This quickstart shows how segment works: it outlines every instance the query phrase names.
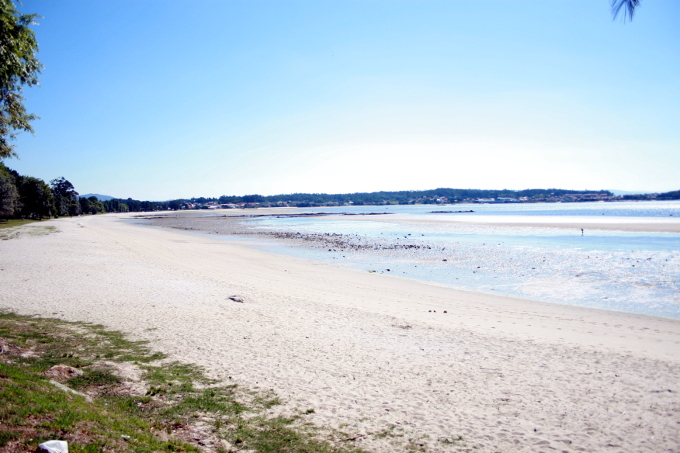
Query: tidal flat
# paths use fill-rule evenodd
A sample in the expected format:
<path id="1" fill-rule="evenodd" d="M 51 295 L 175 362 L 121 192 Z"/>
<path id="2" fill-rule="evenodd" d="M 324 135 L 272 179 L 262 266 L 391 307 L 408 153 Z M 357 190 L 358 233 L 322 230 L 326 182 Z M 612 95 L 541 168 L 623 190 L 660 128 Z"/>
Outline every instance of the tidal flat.
<path id="1" fill-rule="evenodd" d="M 270 209 L 248 210 L 238 213 L 225 210 L 210 212 L 188 212 L 177 215 L 151 216 L 146 220 L 152 224 L 223 236 L 226 240 L 244 241 L 263 250 L 452 287 L 458 289 L 571 305 L 680 319 L 680 214 L 680 202 L 659 203 L 579 203 L 566 208 L 550 204 L 522 206 L 494 206 L 456 205 L 447 210 L 425 206 L 311 208 L 282 210 Z"/>

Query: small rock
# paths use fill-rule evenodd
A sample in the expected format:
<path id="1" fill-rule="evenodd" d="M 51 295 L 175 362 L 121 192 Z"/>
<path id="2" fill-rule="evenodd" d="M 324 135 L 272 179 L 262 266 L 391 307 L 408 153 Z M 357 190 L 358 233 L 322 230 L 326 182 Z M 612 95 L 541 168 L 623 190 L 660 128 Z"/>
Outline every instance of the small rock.
<path id="1" fill-rule="evenodd" d="M 244 303 L 245 299 L 241 296 L 237 295 L 233 295 L 228 298 L 228 299 L 238 303 Z"/>
<path id="2" fill-rule="evenodd" d="M 71 378 L 83 375 L 83 371 L 66 365 L 55 365 L 45 372 L 45 375 L 57 381 L 65 381 Z"/>

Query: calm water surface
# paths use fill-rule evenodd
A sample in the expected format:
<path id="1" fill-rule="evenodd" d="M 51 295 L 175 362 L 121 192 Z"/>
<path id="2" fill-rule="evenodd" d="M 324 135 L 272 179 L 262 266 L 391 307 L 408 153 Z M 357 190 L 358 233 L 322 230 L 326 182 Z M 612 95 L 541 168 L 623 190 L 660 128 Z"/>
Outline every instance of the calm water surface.
<path id="1" fill-rule="evenodd" d="M 257 218 L 244 222 L 251 228 L 261 231 L 275 231 L 307 235 L 337 234 L 342 238 L 340 245 L 329 247 L 327 242 L 262 240 L 258 247 L 274 252 L 331 262 L 360 269 L 431 282 L 461 289 L 574 305 L 674 318 L 680 318 L 680 234 L 587 230 L 583 236 L 577 221 L 609 220 L 622 223 L 664 218 L 680 218 L 680 202 L 661 202 L 480 205 L 458 205 L 314 208 L 299 209 L 294 212 L 365 213 L 389 212 L 400 216 L 347 216 L 296 218 Z M 439 222 L 444 216 L 495 216 L 515 222 L 543 216 L 559 221 L 569 219 L 576 222 L 573 228 L 495 226 Z M 455 211 L 474 210 L 473 214 L 465 213 L 435 214 L 431 211 Z M 409 215 L 419 222 L 408 222 Z"/>

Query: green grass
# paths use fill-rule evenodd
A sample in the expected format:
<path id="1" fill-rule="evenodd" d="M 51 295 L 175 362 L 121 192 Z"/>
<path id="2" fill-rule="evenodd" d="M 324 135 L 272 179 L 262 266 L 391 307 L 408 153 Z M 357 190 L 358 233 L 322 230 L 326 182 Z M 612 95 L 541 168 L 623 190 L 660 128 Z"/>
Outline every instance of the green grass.
<path id="1" fill-rule="evenodd" d="M 6 240 L 18 238 L 21 235 L 28 235 L 32 236 L 41 235 L 45 235 L 59 231 L 53 226 L 47 226 L 39 225 L 39 221 L 33 220 L 29 220 L 9 219 L 11 220 L 0 221 L 0 240 Z"/>
<path id="2" fill-rule="evenodd" d="M 313 413 L 311 409 L 291 417 L 274 417 L 269 415 L 269 409 L 281 403 L 273 392 L 257 392 L 207 378 L 199 367 L 176 362 L 165 363 L 161 354 L 151 351 L 144 343 L 128 340 L 120 333 L 107 330 L 101 326 L 19 316 L 5 313 L 0 315 L 0 399 L 0 452 L 35 452 L 38 443 L 52 439 L 67 440 L 70 452 L 197 452 L 201 451 L 232 452 L 245 450 L 259 452 L 319 452 L 323 453 L 360 452 L 323 438 L 319 430 L 305 422 L 305 415 Z M 70 388 L 91 396 L 92 402 L 51 385 L 44 372 L 57 363 L 80 369 L 84 373 L 63 383 Z M 132 392 L 118 370 L 136 369 L 146 391 Z"/>
<path id="3" fill-rule="evenodd" d="M 0 219 L 0 229 L 7 228 L 12 228 L 21 226 L 27 224 L 37 222 L 36 220 L 22 219 Z"/>

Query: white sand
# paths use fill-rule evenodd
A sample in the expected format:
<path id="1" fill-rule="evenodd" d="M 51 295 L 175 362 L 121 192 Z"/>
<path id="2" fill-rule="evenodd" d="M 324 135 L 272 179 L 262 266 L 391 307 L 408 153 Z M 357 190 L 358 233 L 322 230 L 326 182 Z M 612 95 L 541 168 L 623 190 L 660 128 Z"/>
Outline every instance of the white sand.
<path id="1" fill-rule="evenodd" d="M 213 374 L 255 388 L 272 389 L 286 401 L 287 408 L 315 409 L 309 419 L 319 425 L 342 429 L 351 436 L 369 434 L 356 440 L 357 446 L 378 451 L 406 451 L 410 441 L 433 451 L 462 451 L 474 447 L 481 452 L 549 451 L 680 452 L 680 321 L 564 306 L 466 292 L 261 252 L 227 241 L 173 231 L 135 226 L 116 221 L 125 214 L 45 221 L 40 226 L 55 225 L 61 232 L 40 237 L 26 233 L 37 227 L 27 226 L 17 239 L 0 241 L 0 307 L 19 313 L 100 323 L 152 342 L 152 346 L 174 358 L 204 365 Z M 245 304 L 228 300 L 231 295 L 243 295 Z"/>

